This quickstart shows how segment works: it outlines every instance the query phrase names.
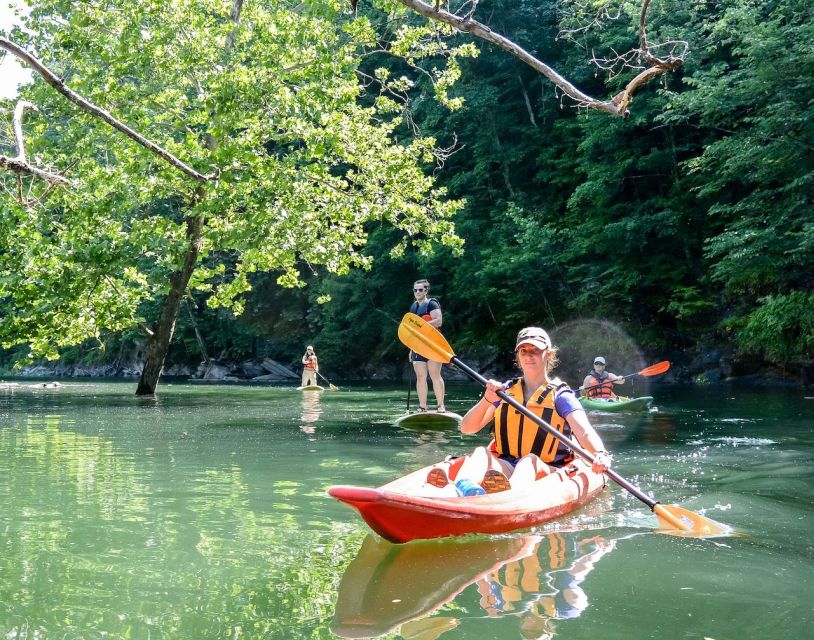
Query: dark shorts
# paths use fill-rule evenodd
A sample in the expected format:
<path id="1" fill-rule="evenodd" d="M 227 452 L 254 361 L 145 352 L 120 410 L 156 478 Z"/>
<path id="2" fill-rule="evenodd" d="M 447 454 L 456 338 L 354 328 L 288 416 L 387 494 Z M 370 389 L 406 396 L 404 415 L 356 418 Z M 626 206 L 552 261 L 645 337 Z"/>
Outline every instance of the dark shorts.
<path id="1" fill-rule="evenodd" d="M 411 362 L 428 362 L 428 359 L 418 354 L 411 350 L 409 358 Z"/>
<path id="2" fill-rule="evenodd" d="M 508 463 L 513 467 L 516 465 L 520 458 L 514 456 L 509 454 L 501 454 L 497 458 Z"/>

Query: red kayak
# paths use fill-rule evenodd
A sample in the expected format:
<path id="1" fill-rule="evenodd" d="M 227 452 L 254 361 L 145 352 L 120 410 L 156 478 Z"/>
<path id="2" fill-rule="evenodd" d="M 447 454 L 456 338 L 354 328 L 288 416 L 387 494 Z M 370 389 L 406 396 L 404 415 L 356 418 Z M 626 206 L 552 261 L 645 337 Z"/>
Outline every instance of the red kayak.
<path id="1" fill-rule="evenodd" d="M 378 488 L 368 488 L 342 485 L 330 487 L 328 494 L 356 509 L 371 528 L 385 539 L 395 543 L 476 533 L 497 534 L 530 527 L 562 516 L 586 504 L 598 495 L 606 484 L 604 475 L 593 473 L 587 463 L 578 460 L 553 473 L 524 486 L 497 493 L 467 497 L 446 497 L 440 490 L 426 484 L 427 475 L 433 464 Z"/>

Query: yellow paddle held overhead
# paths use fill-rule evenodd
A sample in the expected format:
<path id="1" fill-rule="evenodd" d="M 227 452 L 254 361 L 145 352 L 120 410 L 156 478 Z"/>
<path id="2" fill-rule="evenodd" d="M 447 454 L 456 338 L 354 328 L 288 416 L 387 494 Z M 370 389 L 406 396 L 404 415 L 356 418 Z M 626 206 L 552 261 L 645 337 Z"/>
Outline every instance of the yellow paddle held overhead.
<path id="1" fill-rule="evenodd" d="M 607 469 L 605 475 L 648 506 L 656 516 L 660 526 L 659 531 L 676 535 L 694 537 L 708 537 L 728 535 L 732 532 L 731 528 L 696 513 L 675 505 L 664 505 L 655 500 L 611 469 Z M 398 332 L 399 339 L 410 349 L 429 360 L 453 364 L 470 377 L 486 387 L 487 379 L 456 357 L 453 350 L 441 333 L 433 326 L 415 314 L 407 313 L 402 319 Z M 566 445 L 576 454 L 592 463 L 594 456 L 582 448 L 578 442 L 567 437 L 531 411 L 525 406 L 502 391 L 497 391 L 498 396 L 548 433 Z M 667 360 L 642 370 L 638 375 L 656 375 L 667 370 L 670 364 Z"/>

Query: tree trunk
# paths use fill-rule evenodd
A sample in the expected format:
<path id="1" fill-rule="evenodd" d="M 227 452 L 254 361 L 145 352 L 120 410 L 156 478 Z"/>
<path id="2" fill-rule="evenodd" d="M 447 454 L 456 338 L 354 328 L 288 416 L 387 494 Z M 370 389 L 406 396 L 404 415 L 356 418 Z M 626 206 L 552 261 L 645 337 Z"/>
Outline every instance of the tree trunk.
<path id="1" fill-rule="evenodd" d="M 145 363 L 135 395 L 154 395 L 167 352 L 172 339 L 178 314 L 190 279 L 196 265 L 202 242 L 203 226 L 203 215 L 187 218 L 186 225 L 186 234 L 188 246 L 181 269 L 170 276 L 170 289 L 163 303 L 159 317 L 153 326 L 153 331 L 148 343 Z"/>

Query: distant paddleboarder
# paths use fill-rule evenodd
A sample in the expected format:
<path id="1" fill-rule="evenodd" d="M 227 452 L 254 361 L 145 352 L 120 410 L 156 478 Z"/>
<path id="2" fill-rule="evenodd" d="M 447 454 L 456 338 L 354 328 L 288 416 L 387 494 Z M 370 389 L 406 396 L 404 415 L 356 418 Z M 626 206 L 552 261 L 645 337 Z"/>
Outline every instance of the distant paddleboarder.
<path id="1" fill-rule="evenodd" d="M 302 359 L 303 369 L 301 386 L 304 387 L 313 386 L 317 386 L 317 377 L 316 375 L 319 370 L 318 359 L 314 351 L 313 346 L 308 345 Z"/>
<path id="2" fill-rule="evenodd" d="M 436 397 L 438 412 L 445 412 L 444 398 L 445 392 L 445 384 L 441 374 L 442 363 L 429 361 L 424 357 L 410 350 L 409 358 L 412 363 L 416 376 L 416 390 L 419 401 L 419 412 L 427 412 L 428 390 L 427 375 L 432 379 L 433 390 Z M 434 298 L 429 298 L 430 283 L 425 279 L 416 280 L 413 286 L 414 300 L 409 311 L 421 317 L 435 328 L 440 328 L 442 324 L 442 313 L 440 303 Z"/>

